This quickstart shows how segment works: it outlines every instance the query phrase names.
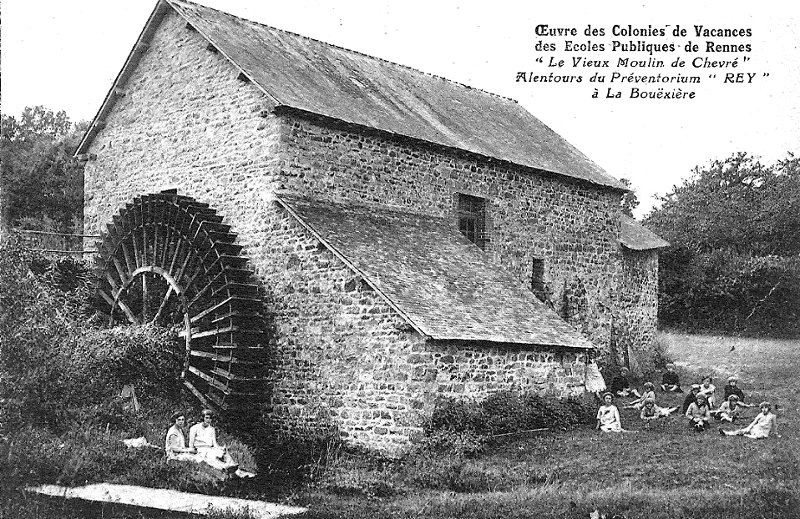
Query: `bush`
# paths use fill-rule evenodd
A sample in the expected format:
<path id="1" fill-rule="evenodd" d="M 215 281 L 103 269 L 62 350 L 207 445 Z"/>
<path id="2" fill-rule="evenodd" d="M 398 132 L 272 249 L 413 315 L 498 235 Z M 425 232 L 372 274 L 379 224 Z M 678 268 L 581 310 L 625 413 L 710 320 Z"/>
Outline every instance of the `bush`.
<path id="1" fill-rule="evenodd" d="M 265 422 L 258 429 L 251 432 L 253 436 L 249 443 L 257 446 L 253 456 L 259 468 L 259 479 L 262 485 L 271 486 L 283 486 L 318 481 L 328 467 L 335 463 L 344 449 L 344 443 L 340 438 L 337 429 L 331 425 L 310 426 L 306 428 L 297 427 L 289 434 L 276 428 L 271 422 Z"/>
<path id="2" fill-rule="evenodd" d="M 658 370 L 665 370 L 667 365 L 675 363 L 670 350 L 669 342 L 661 335 L 658 335 L 653 339 L 651 349 L 652 347 L 653 363 L 654 367 Z"/>
<path id="3" fill-rule="evenodd" d="M 719 331 L 785 337 L 800 337 L 800 258 L 771 256 L 753 257 L 728 251 L 692 252 L 686 249 L 672 248 L 663 253 L 660 260 L 659 321 L 662 325 L 697 331 Z"/>
<path id="4" fill-rule="evenodd" d="M 502 391 L 493 394 L 480 402 L 468 402 L 447 398 L 438 399 L 422 447 L 439 451 L 450 451 L 454 453 L 468 456 L 480 452 L 487 440 L 501 436 L 512 436 L 523 431 L 546 428 L 551 429 L 565 429 L 580 424 L 594 423 L 596 406 L 590 397 L 580 398 L 572 397 L 565 399 L 541 396 L 535 393 L 519 393 L 511 391 Z"/>
<path id="5" fill-rule="evenodd" d="M 120 439 L 144 436 L 154 445 L 162 445 L 170 414 L 179 408 L 191 416 L 199 414 L 186 399 L 179 382 L 184 347 L 175 342 L 173 332 L 153 326 L 99 327 L 89 313 L 91 291 L 83 274 L 86 268 L 72 260 L 53 262 L 29 252 L 12 240 L 0 244 L 0 423 L 0 461 L 4 482 L 14 486 L 44 482 L 70 485 L 102 481 L 161 486 L 210 493 L 227 492 L 224 475 L 202 464 L 167 462 L 162 449 L 127 449 Z M 246 470 L 255 470 L 255 458 L 247 445 L 220 432 L 220 440 L 229 444 L 232 453 Z M 142 408 L 138 413 L 119 397 L 122 386 L 133 385 Z"/>

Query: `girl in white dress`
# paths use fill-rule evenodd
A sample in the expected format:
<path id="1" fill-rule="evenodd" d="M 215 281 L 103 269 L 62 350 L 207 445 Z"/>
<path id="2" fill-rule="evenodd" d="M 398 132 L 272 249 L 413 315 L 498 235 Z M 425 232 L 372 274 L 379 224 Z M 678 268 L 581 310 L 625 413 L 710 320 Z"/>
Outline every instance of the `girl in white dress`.
<path id="1" fill-rule="evenodd" d="M 622 428 L 618 408 L 613 403 L 613 397 L 611 393 L 605 393 L 603 397 L 604 404 L 600 406 L 597 415 L 597 424 L 596 428 L 604 432 L 626 432 Z"/>
<path id="2" fill-rule="evenodd" d="M 216 435 L 216 430 L 212 424 L 213 420 L 213 412 L 209 409 L 204 409 L 201 414 L 203 418 L 201 422 L 192 426 L 189 432 L 189 448 L 196 449 L 197 455 L 197 460 L 204 462 L 213 467 L 226 472 L 236 472 L 238 468 L 238 464 L 232 459 L 226 448 L 220 447 L 217 442 Z"/>
<path id="3" fill-rule="evenodd" d="M 771 435 L 779 436 L 777 433 L 777 423 L 775 414 L 771 412 L 771 404 L 765 401 L 760 404 L 760 414 L 745 428 L 732 431 L 725 431 L 721 428 L 719 428 L 720 435 L 731 436 L 743 436 L 755 439 L 767 438 Z"/>

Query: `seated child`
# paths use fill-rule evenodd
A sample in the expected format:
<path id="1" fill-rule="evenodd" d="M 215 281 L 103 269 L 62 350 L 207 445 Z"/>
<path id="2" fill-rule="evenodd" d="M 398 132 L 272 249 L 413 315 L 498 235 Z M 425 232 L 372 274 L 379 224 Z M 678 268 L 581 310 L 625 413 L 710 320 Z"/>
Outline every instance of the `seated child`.
<path id="1" fill-rule="evenodd" d="M 720 408 L 711 413 L 714 418 L 721 421 L 732 422 L 737 419 L 743 409 L 747 407 L 753 407 L 751 406 L 742 404 L 739 400 L 739 397 L 735 394 L 731 394 L 726 401 L 721 404 Z"/>
<path id="2" fill-rule="evenodd" d="M 685 414 L 692 403 L 696 402 L 696 397 L 700 390 L 700 384 L 692 384 L 690 391 L 685 398 L 681 408 L 681 413 Z"/>
<path id="3" fill-rule="evenodd" d="M 640 418 L 647 423 L 653 420 L 660 418 L 667 417 L 678 409 L 677 407 L 667 408 L 662 408 L 657 406 L 654 399 L 648 398 L 644 403 L 640 413 Z"/>
<path id="4" fill-rule="evenodd" d="M 777 436 L 777 425 L 776 416 L 771 411 L 771 404 L 768 402 L 762 402 L 759 407 L 761 411 L 757 417 L 745 428 L 732 431 L 725 431 L 721 428 L 719 428 L 720 435 L 731 436 L 743 436 L 755 439 L 765 438 L 773 434 Z"/>
<path id="5" fill-rule="evenodd" d="M 667 371 L 663 374 L 662 383 L 660 387 L 662 391 L 667 392 L 673 392 L 684 393 L 680 386 L 678 374 L 675 371 L 675 366 L 672 364 L 667 364 L 666 367 Z"/>
<path id="6" fill-rule="evenodd" d="M 641 397 L 635 400 L 628 403 L 624 408 L 627 409 L 641 409 L 644 405 L 645 401 L 649 399 L 655 400 L 654 384 L 650 382 L 645 382 L 643 385 L 643 392 Z"/>
<path id="7" fill-rule="evenodd" d="M 715 387 L 712 383 L 712 378 L 709 376 L 703 378 L 700 388 L 699 394 L 705 396 L 708 404 L 710 408 L 714 408 L 716 404 L 715 395 Z"/>
<path id="8" fill-rule="evenodd" d="M 702 431 L 706 429 L 710 426 L 711 419 L 710 412 L 706 397 L 702 394 L 698 394 L 696 398 L 696 402 L 690 404 L 685 414 L 686 417 L 689 418 L 689 424 L 697 431 Z"/>
<path id="9" fill-rule="evenodd" d="M 612 381 L 609 390 L 613 395 L 625 397 L 632 395 L 638 397 L 642 397 L 636 390 L 631 388 L 627 378 L 629 371 L 627 368 L 623 367 L 620 372 Z"/>
<path id="10" fill-rule="evenodd" d="M 728 383 L 723 387 L 725 400 L 727 400 L 731 394 L 736 395 L 739 399 L 740 405 L 746 407 L 754 407 L 754 405 L 744 404 L 745 397 L 743 391 L 738 386 L 738 379 L 735 375 L 728 378 Z"/>
<path id="11" fill-rule="evenodd" d="M 597 423 L 596 428 L 604 432 L 625 432 L 622 428 L 618 408 L 613 403 L 613 395 L 610 393 L 605 393 L 603 397 L 604 404 L 600 406 L 597 415 Z"/>

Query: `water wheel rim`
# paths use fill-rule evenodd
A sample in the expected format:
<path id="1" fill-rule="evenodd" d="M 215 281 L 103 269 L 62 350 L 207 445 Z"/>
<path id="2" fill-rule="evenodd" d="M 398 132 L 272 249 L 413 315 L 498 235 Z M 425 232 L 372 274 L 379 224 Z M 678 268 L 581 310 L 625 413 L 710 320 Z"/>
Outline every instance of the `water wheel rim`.
<path id="1" fill-rule="evenodd" d="M 176 314 L 180 314 L 181 335 L 185 342 L 183 371 L 181 375 L 184 385 L 206 405 L 221 409 L 259 397 L 254 393 L 263 379 L 261 355 L 267 341 L 260 298 L 252 272 L 245 268 L 248 262 L 230 229 L 209 205 L 172 193 L 160 193 L 137 197 L 115 214 L 98 246 L 98 300 L 105 308 L 112 323 L 121 312 L 129 323 L 158 322 L 167 311 L 174 326 L 178 326 Z M 164 290 L 157 310 L 151 314 L 148 279 L 152 279 L 156 290 Z"/>

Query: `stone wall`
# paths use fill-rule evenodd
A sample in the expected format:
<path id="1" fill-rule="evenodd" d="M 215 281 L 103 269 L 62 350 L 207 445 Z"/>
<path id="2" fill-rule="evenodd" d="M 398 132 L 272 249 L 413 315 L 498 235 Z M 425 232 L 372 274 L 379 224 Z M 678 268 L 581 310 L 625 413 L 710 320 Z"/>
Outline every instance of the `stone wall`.
<path id="1" fill-rule="evenodd" d="M 625 248 L 623 252 L 623 279 L 621 290 L 619 319 L 616 326 L 617 348 L 622 353 L 627 352 L 632 368 L 637 371 L 652 369 L 650 347 L 655 337 L 657 326 L 658 292 L 658 250 L 635 251 Z"/>
<path id="2" fill-rule="evenodd" d="M 136 196 L 176 187 L 180 193 L 210 204 L 222 214 L 252 255 L 252 249 L 265 240 L 266 230 L 262 221 L 256 216 L 269 206 L 279 121 L 274 117 L 260 117 L 265 95 L 253 85 L 237 80 L 238 73 L 224 57 L 207 49 L 205 40 L 196 32 L 187 28 L 184 20 L 170 11 L 154 34 L 152 42 L 123 88 L 125 95 L 118 97 L 105 122 L 87 151 L 97 157 L 87 162 L 84 173 L 84 234 L 99 234 L 115 213 Z"/>
<path id="3" fill-rule="evenodd" d="M 414 375 L 436 382 L 436 393 L 441 396 L 460 399 L 480 400 L 496 392 L 506 390 L 533 392 L 561 397 L 581 395 L 584 391 L 587 366 L 587 355 L 583 352 L 550 350 L 546 348 L 526 347 L 510 344 L 493 344 L 447 341 L 429 341 L 422 352 L 413 354 L 408 361 L 414 365 Z"/>
<path id="4" fill-rule="evenodd" d="M 359 132 L 341 125 L 291 113 L 282 115 L 279 161 L 280 188 L 334 201 L 386 206 L 418 213 L 452 217 L 455 230 L 454 193 L 463 193 L 486 198 L 490 240 L 486 250 L 497 260 L 517 273 L 521 283 L 530 286 L 534 258 L 543 259 L 546 283 L 554 306 L 599 346 L 607 346 L 610 340 L 610 319 L 622 273 L 622 261 L 619 243 L 619 193 L 562 177 L 511 165 L 465 153 L 387 137 L 376 132 Z M 584 287 L 584 303 L 581 314 L 566 307 L 571 287 L 577 284 Z"/>
<path id="5" fill-rule="evenodd" d="M 425 415 L 433 408 L 429 388 L 422 387 L 413 377 L 413 367 L 407 361 L 413 349 L 418 349 L 424 341 L 391 307 L 388 303 L 312 234 L 284 211 L 271 212 L 271 240 L 265 250 L 266 268 L 262 277 L 271 289 L 267 304 L 275 323 L 276 340 L 272 351 L 274 359 L 270 375 L 271 392 L 268 410 L 275 422 L 287 429 L 297 429 L 299 424 L 317 426 L 326 422 L 335 423 L 343 437 L 354 442 L 391 451 L 406 443 L 421 430 Z"/>

